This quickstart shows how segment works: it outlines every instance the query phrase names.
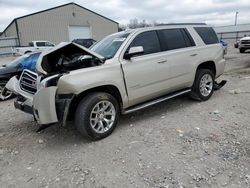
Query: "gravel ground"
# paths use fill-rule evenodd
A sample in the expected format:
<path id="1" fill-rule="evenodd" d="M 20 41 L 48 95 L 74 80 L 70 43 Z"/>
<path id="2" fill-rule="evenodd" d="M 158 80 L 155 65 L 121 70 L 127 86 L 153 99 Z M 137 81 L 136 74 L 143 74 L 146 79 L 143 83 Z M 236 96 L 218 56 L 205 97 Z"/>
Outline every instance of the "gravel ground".
<path id="1" fill-rule="evenodd" d="M 72 126 L 62 128 L 56 125 L 45 130 L 40 133 L 36 133 L 37 125 L 30 116 L 14 109 L 12 100 L 0 103 L 0 177 L 1 187 L 124 187 L 156 187 L 160 188 L 185 187 L 250 187 L 250 95 L 250 53 L 240 54 L 236 49 L 230 49 L 226 57 L 227 61 L 226 73 L 220 78 L 228 80 L 227 85 L 220 90 L 215 92 L 210 100 L 202 103 L 193 101 L 184 96 L 154 106 L 122 117 L 119 125 L 111 136 L 98 142 L 91 142 L 82 138 Z"/>

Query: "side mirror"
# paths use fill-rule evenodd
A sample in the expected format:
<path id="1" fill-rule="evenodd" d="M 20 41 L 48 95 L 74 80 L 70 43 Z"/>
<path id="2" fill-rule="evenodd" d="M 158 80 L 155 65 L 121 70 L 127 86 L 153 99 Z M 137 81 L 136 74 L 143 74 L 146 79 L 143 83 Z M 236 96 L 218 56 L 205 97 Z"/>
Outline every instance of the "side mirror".
<path id="1" fill-rule="evenodd" d="M 131 47 L 127 53 L 125 53 L 124 58 L 125 59 L 131 59 L 131 57 L 138 55 L 140 55 L 144 53 L 144 50 L 142 46 L 137 46 L 135 47 Z"/>

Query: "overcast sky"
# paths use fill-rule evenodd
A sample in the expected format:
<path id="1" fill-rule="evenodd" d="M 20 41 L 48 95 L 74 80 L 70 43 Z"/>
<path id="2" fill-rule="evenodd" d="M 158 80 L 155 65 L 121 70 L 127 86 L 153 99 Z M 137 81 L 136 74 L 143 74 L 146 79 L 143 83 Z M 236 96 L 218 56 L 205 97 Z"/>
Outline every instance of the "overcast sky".
<path id="1" fill-rule="evenodd" d="M 175 22 L 206 22 L 207 24 L 218 25 L 230 25 L 234 24 L 235 12 L 239 11 L 238 19 L 238 23 L 250 23 L 250 0 L 173 0 L 121 0 L 76 0 L 74 2 L 123 24 L 129 23 L 129 19 L 137 18 L 140 20 L 154 21 L 170 23 Z M 38 1 L 32 0 L 0 0 L 0 9 L 1 13 L 0 20 L 0 31 L 2 31 L 14 18 L 62 4 L 72 2 L 68 0 L 42 0 Z"/>

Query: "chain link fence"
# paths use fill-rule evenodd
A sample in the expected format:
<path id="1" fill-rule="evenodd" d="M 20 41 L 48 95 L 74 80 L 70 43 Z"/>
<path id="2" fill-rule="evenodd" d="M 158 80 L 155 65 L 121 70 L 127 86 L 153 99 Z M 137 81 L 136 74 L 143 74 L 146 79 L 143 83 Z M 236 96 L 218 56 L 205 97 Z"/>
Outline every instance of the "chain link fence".
<path id="1" fill-rule="evenodd" d="M 228 32 L 218 32 L 217 34 L 219 39 L 225 41 L 230 45 L 232 45 L 238 41 L 240 39 L 246 36 L 250 36 L 250 30 L 246 31 L 242 31 Z"/>

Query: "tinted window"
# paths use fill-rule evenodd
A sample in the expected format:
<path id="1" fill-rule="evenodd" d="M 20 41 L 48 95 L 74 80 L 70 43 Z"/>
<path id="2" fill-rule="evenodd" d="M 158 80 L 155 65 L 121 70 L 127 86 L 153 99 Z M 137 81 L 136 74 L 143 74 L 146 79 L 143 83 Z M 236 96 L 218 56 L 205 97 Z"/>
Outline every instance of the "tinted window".
<path id="1" fill-rule="evenodd" d="M 55 45 L 49 42 L 45 42 L 45 46 L 53 47 Z"/>
<path id="2" fill-rule="evenodd" d="M 161 45 L 163 51 L 170 50 L 171 50 L 188 47 L 193 46 L 195 45 L 193 40 L 187 30 L 183 29 L 167 29 L 165 30 L 159 30 L 158 33 Z"/>
<path id="3" fill-rule="evenodd" d="M 187 29 L 182 29 L 183 35 L 184 38 L 186 42 L 186 46 L 188 47 L 193 46 L 195 46 L 195 43 L 192 37 Z"/>
<path id="4" fill-rule="evenodd" d="M 35 44 L 39 47 L 45 46 L 45 42 L 38 42 Z"/>
<path id="5" fill-rule="evenodd" d="M 158 37 L 156 31 L 147 31 L 142 33 L 137 36 L 136 37 L 131 43 L 129 48 L 131 47 L 142 46 L 144 49 L 144 55 L 149 54 L 156 53 L 161 51 Z"/>
<path id="6" fill-rule="evenodd" d="M 194 28 L 202 39 L 205 44 L 212 44 L 219 43 L 218 38 L 214 30 L 212 29 L 214 28 L 208 27 L 197 27 L 195 28 Z"/>

